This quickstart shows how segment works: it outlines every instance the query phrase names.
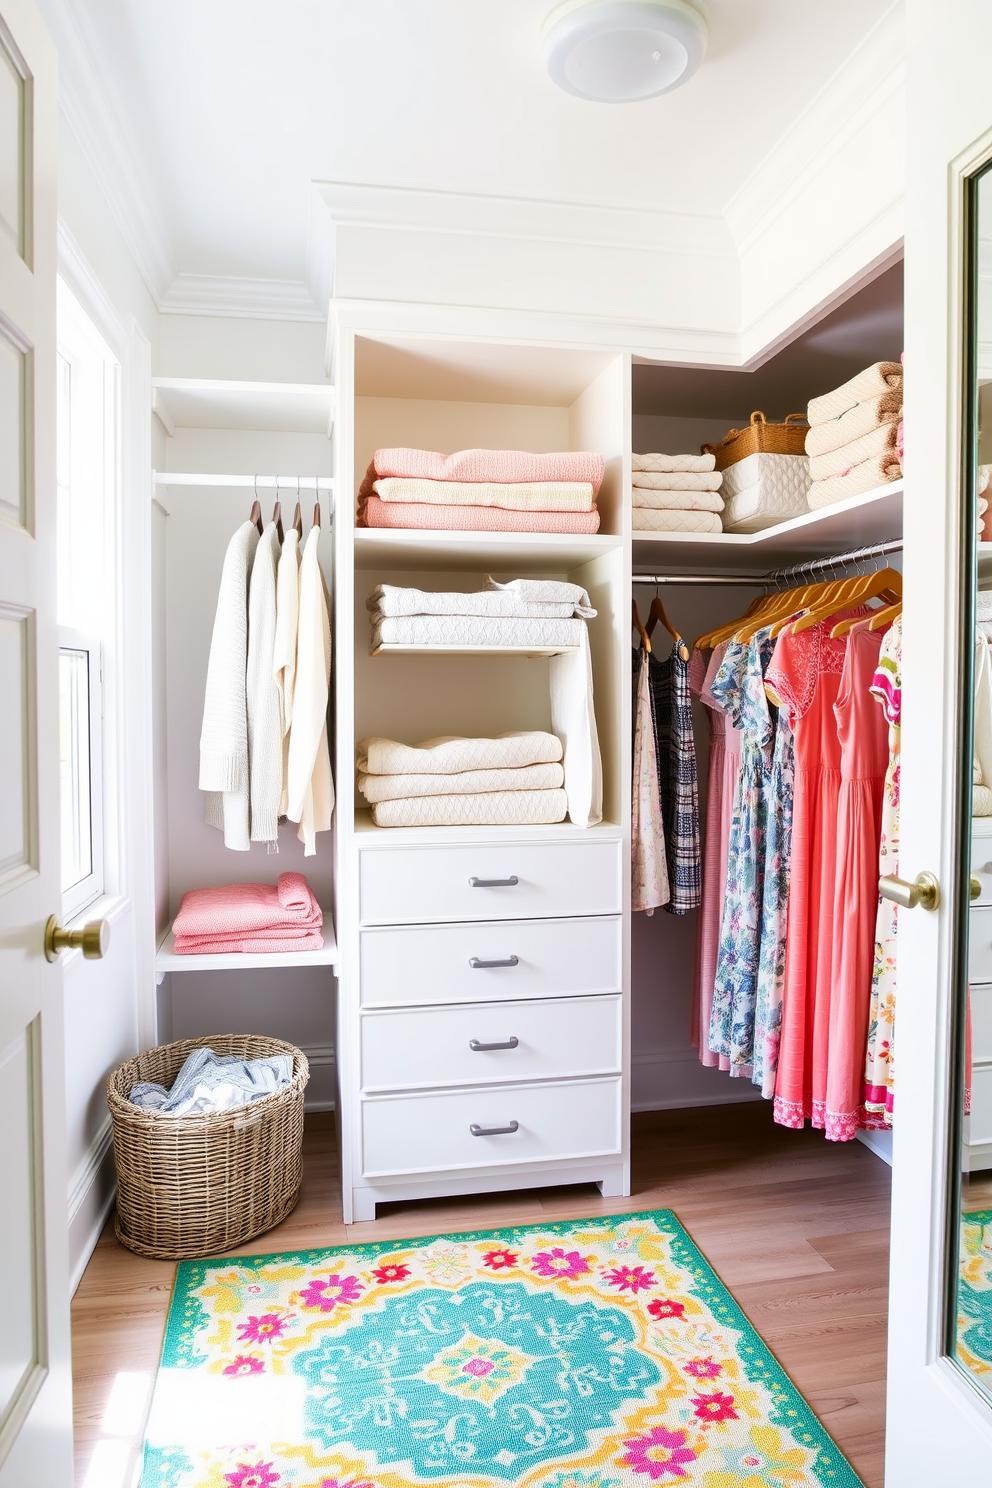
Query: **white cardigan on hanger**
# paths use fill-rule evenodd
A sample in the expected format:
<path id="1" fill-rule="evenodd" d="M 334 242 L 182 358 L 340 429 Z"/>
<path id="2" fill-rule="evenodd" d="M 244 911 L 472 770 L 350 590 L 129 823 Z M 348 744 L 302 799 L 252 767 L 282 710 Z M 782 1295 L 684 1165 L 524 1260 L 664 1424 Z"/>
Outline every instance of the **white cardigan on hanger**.
<path id="1" fill-rule="evenodd" d="M 278 812 L 282 787 L 282 740 L 279 697 L 274 672 L 274 650 L 277 620 L 276 570 L 280 547 L 276 525 L 270 521 L 260 539 L 254 555 L 249 586 L 248 611 L 249 622 L 246 679 L 250 791 L 250 841 L 278 844 Z"/>
<path id="2" fill-rule="evenodd" d="M 223 565 L 208 662 L 200 745 L 199 787 L 206 792 L 205 817 L 207 823 L 222 830 L 227 848 L 246 851 L 250 848 L 249 813 L 249 771 L 246 681 L 248 637 L 248 586 L 251 563 L 260 537 L 256 525 L 248 520 L 237 529 L 228 546 Z"/>
<path id="3" fill-rule="evenodd" d="M 299 616 L 299 579 L 300 567 L 299 532 L 292 526 L 286 533 L 278 565 L 276 584 L 276 623 L 273 660 L 273 673 L 279 701 L 279 715 L 282 746 L 281 787 L 278 815 L 286 816 L 288 804 L 287 780 L 290 730 L 293 716 Z"/>
<path id="4" fill-rule="evenodd" d="M 307 538 L 300 567 L 299 612 L 296 670 L 287 773 L 288 817 L 299 824 L 298 838 L 304 842 L 305 857 L 315 855 L 315 833 L 330 829 L 335 796 L 328 749 L 327 720 L 331 658 L 331 646 L 327 595 L 318 558 L 319 528 L 313 527 Z"/>

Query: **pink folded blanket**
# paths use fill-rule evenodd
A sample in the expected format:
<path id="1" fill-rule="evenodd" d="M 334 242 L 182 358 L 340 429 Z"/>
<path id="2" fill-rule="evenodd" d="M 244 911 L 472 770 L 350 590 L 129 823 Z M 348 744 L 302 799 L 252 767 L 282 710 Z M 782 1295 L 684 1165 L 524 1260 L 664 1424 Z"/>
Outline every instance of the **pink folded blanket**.
<path id="1" fill-rule="evenodd" d="M 492 507 L 445 506 L 423 503 L 384 502 L 372 494 L 360 507 L 357 526 L 370 528 L 437 529 L 468 531 L 495 531 L 544 532 L 567 534 L 594 534 L 600 529 L 599 511 L 523 511 Z"/>
<path id="2" fill-rule="evenodd" d="M 446 456 L 435 452 L 408 448 L 390 448 L 376 450 L 369 470 L 373 477 L 392 477 L 471 482 L 591 482 L 597 495 L 604 473 L 604 458 L 600 454 L 585 452 L 563 452 L 539 454 L 510 450 L 470 449 Z"/>
<path id="3" fill-rule="evenodd" d="M 322 912 L 305 877 L 298 873 L 288 872 L 280 875 L 277 885 L 243 883 L 188 891 L 183 897 L 174 925 L 175 951 L 180 954 L 238 951 L 256 952 L 319 949 L 323 943 L 321 934 Z"/>

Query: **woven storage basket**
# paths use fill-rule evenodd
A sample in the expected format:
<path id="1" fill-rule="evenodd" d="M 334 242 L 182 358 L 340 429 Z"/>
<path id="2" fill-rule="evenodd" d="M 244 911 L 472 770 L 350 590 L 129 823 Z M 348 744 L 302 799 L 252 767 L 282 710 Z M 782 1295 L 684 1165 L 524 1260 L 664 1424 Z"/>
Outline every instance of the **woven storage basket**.
<path id="1" fill-rule="evenodd" d="M 295 1046 L 269 1037 L 219 1035 L 171 1043 L 139 1054 L 116 1069 L 108 1080 L 107 1099 L 112 1118 L 118 1187 L 116 1233 L 122 1244 L 138 1254 L 165 1259 L 207 1257 L 236 1247 L 278 1224 L 296 1205 L 301 1181 L 304 1090 L 309 1076 L 308 1060 Z M 293 1057 L 293 1078 L 286 1088 L 233 1110 L 178 1117 L 137 1107 L 127 1098 L 136 1082 L 152 1081 L 170 1088 L 190 1052 L 207 1045 L 217 1053 L 247 1060 L 288 1054 Z"/>
<path id="2" fill-rule="evenodd" d="M 720 443 L 702 445 L 702 453 L 712 453 L 715 458 L 715 469 L 721 471 L 754 453 L 805 454 L 805 441 L 807 430 L 807 423 L 805 414 L 788 414 L 784 423 L 769 423 L 762 412 L 756 411 L 751 414 L 749 426 L 742 430 L 732 428 Z"/>

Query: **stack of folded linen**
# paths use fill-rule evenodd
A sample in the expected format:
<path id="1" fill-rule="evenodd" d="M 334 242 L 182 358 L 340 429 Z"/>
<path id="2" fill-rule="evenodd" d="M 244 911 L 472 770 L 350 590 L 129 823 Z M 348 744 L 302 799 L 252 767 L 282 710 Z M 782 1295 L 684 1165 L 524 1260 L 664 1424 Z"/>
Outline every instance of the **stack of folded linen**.
<path id="1" fill-rule="evenodd" d="M 323 946 L 321 910 L 304 875 L 293 872 L 280 873 L 277 886 L 255 883 L 243 883 L 189 891 L 183 896 L 174 927 L 176 954 L 269 953 L 318 950 Z"/>
<path id="2" fill-rule="evenodd" d="M 596 500 L 604 473 L 604 457 L 595 453 L 570 452 L 535 454 L 520 451 L 471 449 L 450 455 L 408 448 L 377 449 L 358 493 L 358 527 L 540 532 L 587 534 L 598 532 L 600 521 Z"/>
<path id="3" fill-rule="evenodd" d="M 557 581 L 516 580 L 504 585 L 489 579 L 489 589 L 479 592 L 429 592 L 380 584 L 367 599 L 371 622 L 373 650 L 382 645 L 519 647 L 574 647 L 582 645 L 586 619 L 596 616 L 586 592 L 578 586 Z"/>
<path id="4" fill-rule="evenodd" d="M 715 456 L 711 453 L 697 455 L 633 454 L 632 498 L 634 531 L 676 531 L 701 533 L 722 531 L 721 513 L 725 504 L 719 494 L 723 476 L 715 470 Z"/>
<path id="5" fill-rule="evenodd" d="M 509 825 L 558 823 L 565 818 L 568 802 L 563 786 L 562 743 L 553 733 L 521 732 L 490 738 L 441 737 L 410 746 L 384 738 L 366 738 L 357 744 L 358 788 L 371 806 L 374 823 L 380 827 L 502 824 Z"/>
<path id="6" fill-rule="evenodd" d="M 903 368 L 899 362 L 877 362 L 834 391 L 811 401 L 808 406 L 809 430 L 806 437 L 806 451 L 810 458 L 811 485 L 808 498 L 810 509 L 814 510 L 862 493 L 902 477 L 902 468 L 898 445 L 902 415 L 903 393 Z"/>

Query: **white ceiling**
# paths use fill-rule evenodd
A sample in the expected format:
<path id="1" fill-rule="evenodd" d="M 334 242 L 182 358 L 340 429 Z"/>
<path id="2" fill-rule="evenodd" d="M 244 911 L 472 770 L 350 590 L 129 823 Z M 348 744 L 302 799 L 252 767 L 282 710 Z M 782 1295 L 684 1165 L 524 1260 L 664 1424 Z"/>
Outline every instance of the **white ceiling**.
<path id="1" fill-rule="evenodd" d="M 539 28 L 553 0 L 38 0 L 58 41 L 67 88 L 84 70 L 106 100 L 106 117 L 116 129 L 117 168 L 129 167 L 131 201 L 164 240 L 159 257 L 174 273 L 298 281 L 305 277 L 312 181 L 335 181 L 720 216 L 740 186 L 893 3 L 884 0 L 707 0 L 711 43 L 705 65 L 683 89 L 644 103 L 617 106 L 586 103 L 557 90 L 543 71 Z"/>

